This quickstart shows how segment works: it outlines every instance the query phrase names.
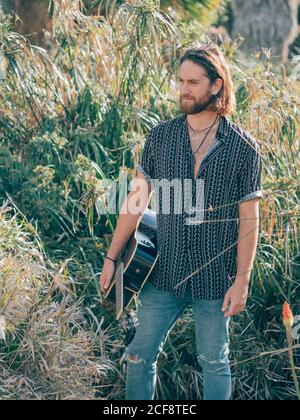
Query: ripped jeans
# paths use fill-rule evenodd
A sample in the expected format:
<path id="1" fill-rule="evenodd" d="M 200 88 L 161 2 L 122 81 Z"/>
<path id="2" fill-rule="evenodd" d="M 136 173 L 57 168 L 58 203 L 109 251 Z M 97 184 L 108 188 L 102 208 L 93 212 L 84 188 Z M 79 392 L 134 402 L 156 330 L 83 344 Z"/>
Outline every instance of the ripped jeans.
<path id="1" fill-rule="evenodd" d="M 231 374 L 229 360 L 229 318 L 225 318 L 222 312 L 223 299 L 192 301 L 191 297 L 187 294 L 185 298 L 178 298 L 169 292 L 158 290 L 148 281 L 141 291 L 139 297 L 141 302 L 137 314 L 137 329 L 133 339 L 127 347 L 123 356 L 127 363 L 126 382 L 126 400 L 153 400 L 155 395 L 157 372 L 157 360 L 169 333 L 175 325 L 176 321 L 187 305 L 192 304 L 195 321 L 195 333 L 197 352 L 197 358 L 200 366 L 203 370 L 203 400 L 229 400 L 231 396 Z"/>

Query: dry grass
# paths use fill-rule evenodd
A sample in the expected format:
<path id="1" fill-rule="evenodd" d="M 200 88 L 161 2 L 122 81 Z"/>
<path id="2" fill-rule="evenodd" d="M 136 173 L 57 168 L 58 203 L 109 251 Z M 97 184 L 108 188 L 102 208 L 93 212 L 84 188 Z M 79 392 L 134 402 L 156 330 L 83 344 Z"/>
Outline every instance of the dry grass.
<path id="1" fill-rule="evenodd" d="M 200 29 L 194 21 L 179 30 L 168 18 L 149 6 L 152 2 L 129 1 L 112 17 L 101 19 L 80 13 L 79 1 L 54 2 L 54 27 L 57 50 L 52 58 L 43 50 L 32 48 L 24 38 L 8 30 L 6 21 L 0 20 L 0 49 L 3 54 L 8 77 L 0 83 L 0 97 L 6 105 L 0 112 L 0 195 L 11 196 L 28 219 L 36 221 L 36 231 L 5 207 L 1 209 L 0 231 L 1 289 L 0 298 L 1 334 L 7 338 L 0 344 L 0 399 L 48 398 L 56 399 L 93 398 L 96 390 L 109 399 L 123 398 L 125 372 L 119 364 L 124 348 L 120 335 L 120 326 L 100 299 L 97 277 L 116 220 L 111 214 L 99 219 L 96 214 L 97 188 L 103 178 L 117 179 L 120 171 L 134 173 L 139 160 L 143 135 L 161 120 L 177 116 L 178 88 L 174 74 L 176 59 L 183 47 L 203 37 Z M 235 399 L 291 399 L 295 398 L 287 355 L 281 352 L 286 346 L 281 320 L 282 303 L 288 299 L 296 314 L 300 314 L 299 201 L 299 119 L 300 99 L 299 56 L 285 68 L 273 68 L 268 60 L 268 52 L 243 63 L 235 52 L 236 42 L 226 42 L 222 45 L 230 63 L 236 89 L 238 110 L 232 121 L 246 128 L 261 143 L 263 158 L 263 185 L 265 197 L 262 201 L 259 245 L 251 285 L 251 295 L 247 309 L 232 325 L 232 359 Z M 201 399 L 202 376 L 197 363 L 191 312 L 178 322 L 159 361 L 158 397 L 169 399 Z M 39 234 L 59 265 L 54 267 L 44 253 Z M 80 304 L 82 296 L 85 304 L 84 313 Z M 297 367 L 300 359 L 299 350 L 296 355 Z"/>
<path id="2" fill-rule="evenodd" d="M 20 217 L 5 205 L 0 209 L 0 259 L 1 263 L 0 284 L 0 317 L 1 321 L 0 360 L 0 399 L 95 399 L 96 382 L 107 373 L 109 367 L 100 357 L 96 358 L 96 351 L 99 346 L 99 337 L 88 329 L 80 301 L 76 302 L 68 284 L 67 263 L 59 269 L 53 266 L 49 268 L 45 263 L 43 254 L 37 243 L 31 239 L 34 228 L 19 221 Z"/>

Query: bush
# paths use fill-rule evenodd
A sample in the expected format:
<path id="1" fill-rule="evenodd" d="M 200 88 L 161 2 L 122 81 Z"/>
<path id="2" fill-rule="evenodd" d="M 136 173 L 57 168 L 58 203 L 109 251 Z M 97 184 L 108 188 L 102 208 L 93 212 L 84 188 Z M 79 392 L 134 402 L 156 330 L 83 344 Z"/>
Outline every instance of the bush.
<path id="1" fill-rule="evenodd" d="M 93 397 L 96 388 L 102 398 L 119 399 L 124 397 L 124 374 L 120 359 L 124 349 L 123 334 L 124 326 L 115 321 L 112 307 L 99 294 L 98 277 L 115 226 L 117 215 L 103 214 L 99 210 L 105 201 L 103 182 L 106 178 L 117 181 L 121 174 L 127 174 L 129 180 L 134 176 L 145 134 L 160 121 L 178 115 L 176 80 L 174 76 L 181 50 L 195 40 L 207 40 L 195 20 L 176 26 L 170 17 L 158 11 L 153 2 L 144 1 L 126 3 L 104 19 L 81 14 L 79 2 L 53 2 L 55 46 L 52 55 L 30 45 L 26 39 L 12 32 L 7 18 L 0 17 L 0 51 L 6 76 L 0 83 L 0 96 L 3 102 L 0 113 L 0 198 L 11 202 L 35 228 L 32 234 L 39 238 L 38 257 L 25 252 L 16 238 L 20 228 L 15 218 L 7 220 L 2 213 L 2 224 L 7 227 L 4 238 L 5 252 L 1 261 L 4 270 L 0 277 L 11 286 L 4 294 L 6 344 L 2 348 L 1 392 L 4 398 L 58 398 Z M 295 314 L 299 313 L 299 162 L 295 157 L 299 152 L 299 106 L 300 90 L 297 59 L 287 67 L 272 68 L 267 52 L 246 62 L 240 59 L 236 42 L 225 42 L 221 45 L 230 63 L 235 85 L 238 107 L 232 121 L 243 126 L 261 143 L 264 165 L 264 198 L 261 205 L 260 237 L 248 308 L 232 325 L 232 361 L 234 377 L 234 399 L 295 399 L 288 363 L 284 330 L 281 325 L 281 306 L 285 299 L 292 303 Z M 170 335 L 159 363 L 158 398 L 177 399 L 201 399 L 202 378 L 195 355 L 192 314 L 188 309 Z M 58 277 L 46 268 L 50 262 L 63 267 Z M 19 298 L 6 307 L 6 301 L 17 285 Z M 32 278 L 32 282 L 22 281 L 18 284 L 14 272 L 22 279 Z M 97 334 L 101 334 L 100 347 L 94 347 Z M 96 372 L 93 382 L 86 372 Z M 76 374 L 82 363 L 83 377 Z M 97 377 L 98 370 L 103 369 L 106 375 Z M 27 239 L 23 243 L 30 249 Z"/>
<path id="2" fill-rule="evenodd" d="M 33 236 L 37 237 L 34 227 L 25 222 L 14 210 L 6 205 L 0 209 L 0 230 L 1 234 L 0 249 L 1 270 L 0 275 L 0 357 L 1 361 L 0 374 L 0 399 L 94 399 L 97 391 L 97 382 L 111 370 L 109 361 L 101 358 L 99 354 L 99 335 L 90 330 L 90 324 L 81 301 L 77 301 L 72 288 L 74 282 L 70 277 L 68 271 L 68 261 L 59 267 L 46 263 L 44 253 L 40 245 Z"/>

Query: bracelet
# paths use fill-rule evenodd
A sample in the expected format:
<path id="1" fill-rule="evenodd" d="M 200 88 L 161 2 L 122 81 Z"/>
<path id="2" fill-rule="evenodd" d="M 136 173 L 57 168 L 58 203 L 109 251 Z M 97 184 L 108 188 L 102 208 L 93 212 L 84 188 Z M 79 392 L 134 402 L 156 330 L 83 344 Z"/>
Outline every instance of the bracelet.
<path id="1" fill-rule="evenodd" d="M 114 262 L 115 264 L 116 262 L 116 260 L 111 258 L 107 256 L 104 258 L 106 258 Z"/>

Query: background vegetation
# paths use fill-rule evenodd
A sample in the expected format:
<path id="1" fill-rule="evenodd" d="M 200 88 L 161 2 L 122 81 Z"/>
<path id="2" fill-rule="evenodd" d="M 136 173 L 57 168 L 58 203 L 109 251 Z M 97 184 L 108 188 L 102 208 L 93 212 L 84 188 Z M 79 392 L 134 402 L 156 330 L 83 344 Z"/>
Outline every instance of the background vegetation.
<path id="1" fill-rule="evenodd" d="M 11 19 L 0 13 L 0 201 L 0 254 L 0 399 L 69 399 L 88 398 L 123 399 L 126 366 L 122 359 L 127 324 L 114 321 L 114 309 L 100 296 L 98 281 L 104 257 L 115 227 L 117 215 L 101 214 L 107 202 L 105 179 L 117 180 L 126 174 L 129 180 L 134 176 L 146 133 L 159 122 L 179 115 L 176 73 L 179 56 L 184 48 L 196 41 L 210 41 L 208 26 L 219 18 L 224 3 L 216 2 L 212 13 L 197 14 L 197 19 L 182 17 L 176 19 L 159 9 L 157 1 L 141 0 L 113 4 L 102 17 L 86 13 L 82 1 L 51 1 L 54 40 L 51 52 L 30 44 L 27 39 L 13 30 Z M 281 317 L 282 304 L 286 299 L 291 303 L 295 314 L 300 314 L 299 281 L 299 101 L 300 95 L 299 56 L 295 55 L 286 65 L 275 65 L 268 50 L 263 50 L 247 59 L 239 51 L 240 40 L 219 37 L 218 42 L 230 62 L 239 109 L 231 119 L 253 134 L 261 144 L 264 164 L 264 198 L 261 205 L 260 237 L 248 309 L 232 323 L 232 363 L 234 383 L 234 399 L 296 399 L 286 348 L 287 344 Z M 157 399 L 201 399 L 202 375 L 197 363 L 192 312 L 188 308 L 171 333 L 159 361 Z M 300 367 L 299 345 L 295 342 L 295 362 Z"/>

